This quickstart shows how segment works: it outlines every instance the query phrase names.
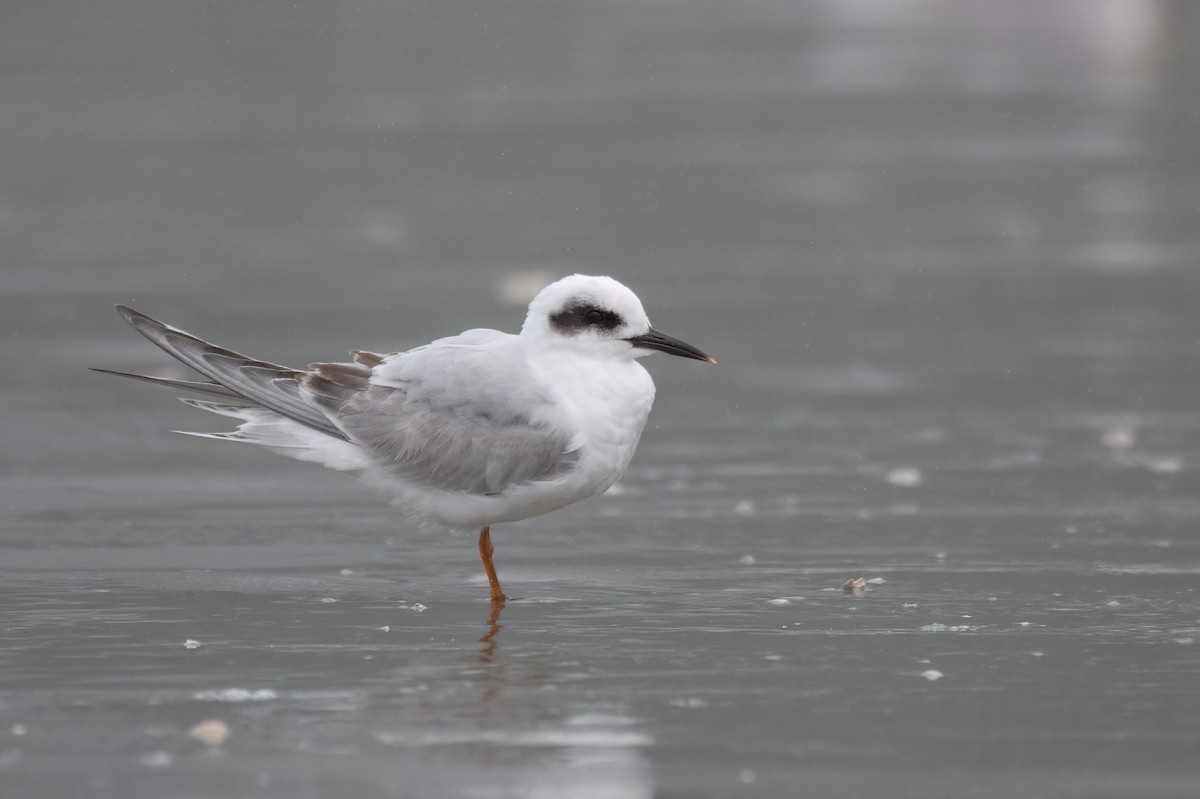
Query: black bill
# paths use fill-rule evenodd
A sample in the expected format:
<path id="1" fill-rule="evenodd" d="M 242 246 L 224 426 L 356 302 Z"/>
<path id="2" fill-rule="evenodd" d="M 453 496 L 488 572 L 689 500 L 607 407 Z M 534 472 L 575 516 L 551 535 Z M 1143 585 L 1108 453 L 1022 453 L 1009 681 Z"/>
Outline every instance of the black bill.
<path id="1" fill-rule="evenodd" d="M 704 361 L 716 364 L 715 360 L 698 349 L 682 341 L 651 328 L 647 333 L 625 339 L 635 347 L 660 351 L 675 355 Z"/>

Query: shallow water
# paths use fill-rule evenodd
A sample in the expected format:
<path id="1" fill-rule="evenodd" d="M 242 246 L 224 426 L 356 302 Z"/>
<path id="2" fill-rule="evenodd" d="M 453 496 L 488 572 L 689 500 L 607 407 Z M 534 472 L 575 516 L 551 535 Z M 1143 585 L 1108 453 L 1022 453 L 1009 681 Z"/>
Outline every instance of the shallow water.
<path id="1" fill-rule="evenodd" d="M 1141 2 L 841 3 L 483 4 L 123 4 L 43 3 L 11 11 L 0 36 L 0 224 L 4 447 L 0 451 L 0 794 L 10 796 L 923 796 L 1194 796 L 1200 783 L 1200 543 L 1196 187 L 1200 14 L 1188 4 Z M 84 366 L 163 370 L 168 359 L 125 327 L 109 306 L 123 301 L 255 356 L 301 364 L 358 348 L 393 350 L 476 325 L 516 329 L 523 311 L 503 287 L 524 271 L 613 273 L 640 293 L 656 325 L 716 355 L 718 367 L 655 357 L 659 405 L 621 489 L 562 512 L 495 529 L 499 573 L 514 601 L 493 618 L 473 538 L 416 529 L 351 480 L 259 451 L 169 435 L 170 429 L 219 429 L 161 391 L 85 372 Z M 228 741 L 210 748 L 188 733 L 207 718 L 229 725 Z"/>

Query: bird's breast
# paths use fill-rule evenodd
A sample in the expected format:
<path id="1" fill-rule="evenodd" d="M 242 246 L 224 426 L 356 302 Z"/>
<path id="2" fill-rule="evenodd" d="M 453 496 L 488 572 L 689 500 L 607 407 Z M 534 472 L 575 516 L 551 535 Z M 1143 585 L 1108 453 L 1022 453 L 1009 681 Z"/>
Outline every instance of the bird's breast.
<path id="1" fill-rule="evenodd" d="M 636 362 L 596 362 L 580 359 L 556 366 L 552 380 L 553 389 L 564 415 L 564 426 L 572 432 L 572 445 L 581 452 L 577 471 L 593 493 L 605 490 L 621 476 L 633 455 L 654 400 L 655 388 L 649 374 Z"/>

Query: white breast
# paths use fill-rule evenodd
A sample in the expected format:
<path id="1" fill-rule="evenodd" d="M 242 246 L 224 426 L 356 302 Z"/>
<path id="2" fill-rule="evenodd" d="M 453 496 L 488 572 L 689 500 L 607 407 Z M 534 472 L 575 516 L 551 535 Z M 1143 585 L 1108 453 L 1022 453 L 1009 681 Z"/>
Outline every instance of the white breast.
<path id="1" fill-rule="evenodd" d="M 538 392 L 553 396 L 552 404 L 542 407 L 554 417 L 541 420 L 571 435 L 570 450 L 580 453 L 576 467 L 557 479 L 531 482 L 512 487 L 497 495 L 475 495 L 408 489 L 404 486 L 391 485 L 398 502 L 447 525 L 466 528 L 520 520 L 557 510 L 604 491 L 619 479 L 632 458 L 652 405 L 655 389 L 649 374 L 633 360 L 593 359 L 570 353 L 542 354 L 528 361 L 531 377 L 538 382 Z"/>
<path id="2" fill-rule="evenodd" d="M 533 366 L 536 374 L 556 397 L 562 428 L 574 431 L 572 444 L 581 454 L 578 466 L 565 480 L 570 482 L 576 496 L 564 504 L 604 491 L 620 478 L 633 456 L 653 403 L 656 389 L 648 372 L 635 361 L 570 357 L 539 359 Z"/>

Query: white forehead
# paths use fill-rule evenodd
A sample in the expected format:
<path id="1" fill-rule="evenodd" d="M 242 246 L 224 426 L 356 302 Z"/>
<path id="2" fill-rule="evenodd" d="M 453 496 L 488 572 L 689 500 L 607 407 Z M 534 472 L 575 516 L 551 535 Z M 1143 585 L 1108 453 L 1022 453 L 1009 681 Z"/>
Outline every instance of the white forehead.
<path id="1" fill-rule="evenodd" d="M 578 275 L 563 278 L 547 286 L 534 298 L 529 307 L 529 319 L 545 319 L 568 308 L 580 305 L 590 305 L 617 313 L 627 325 L 639 326 L 648 324 L 647 316 L 639 299 L 631 290 L 611 277 Z"/>

